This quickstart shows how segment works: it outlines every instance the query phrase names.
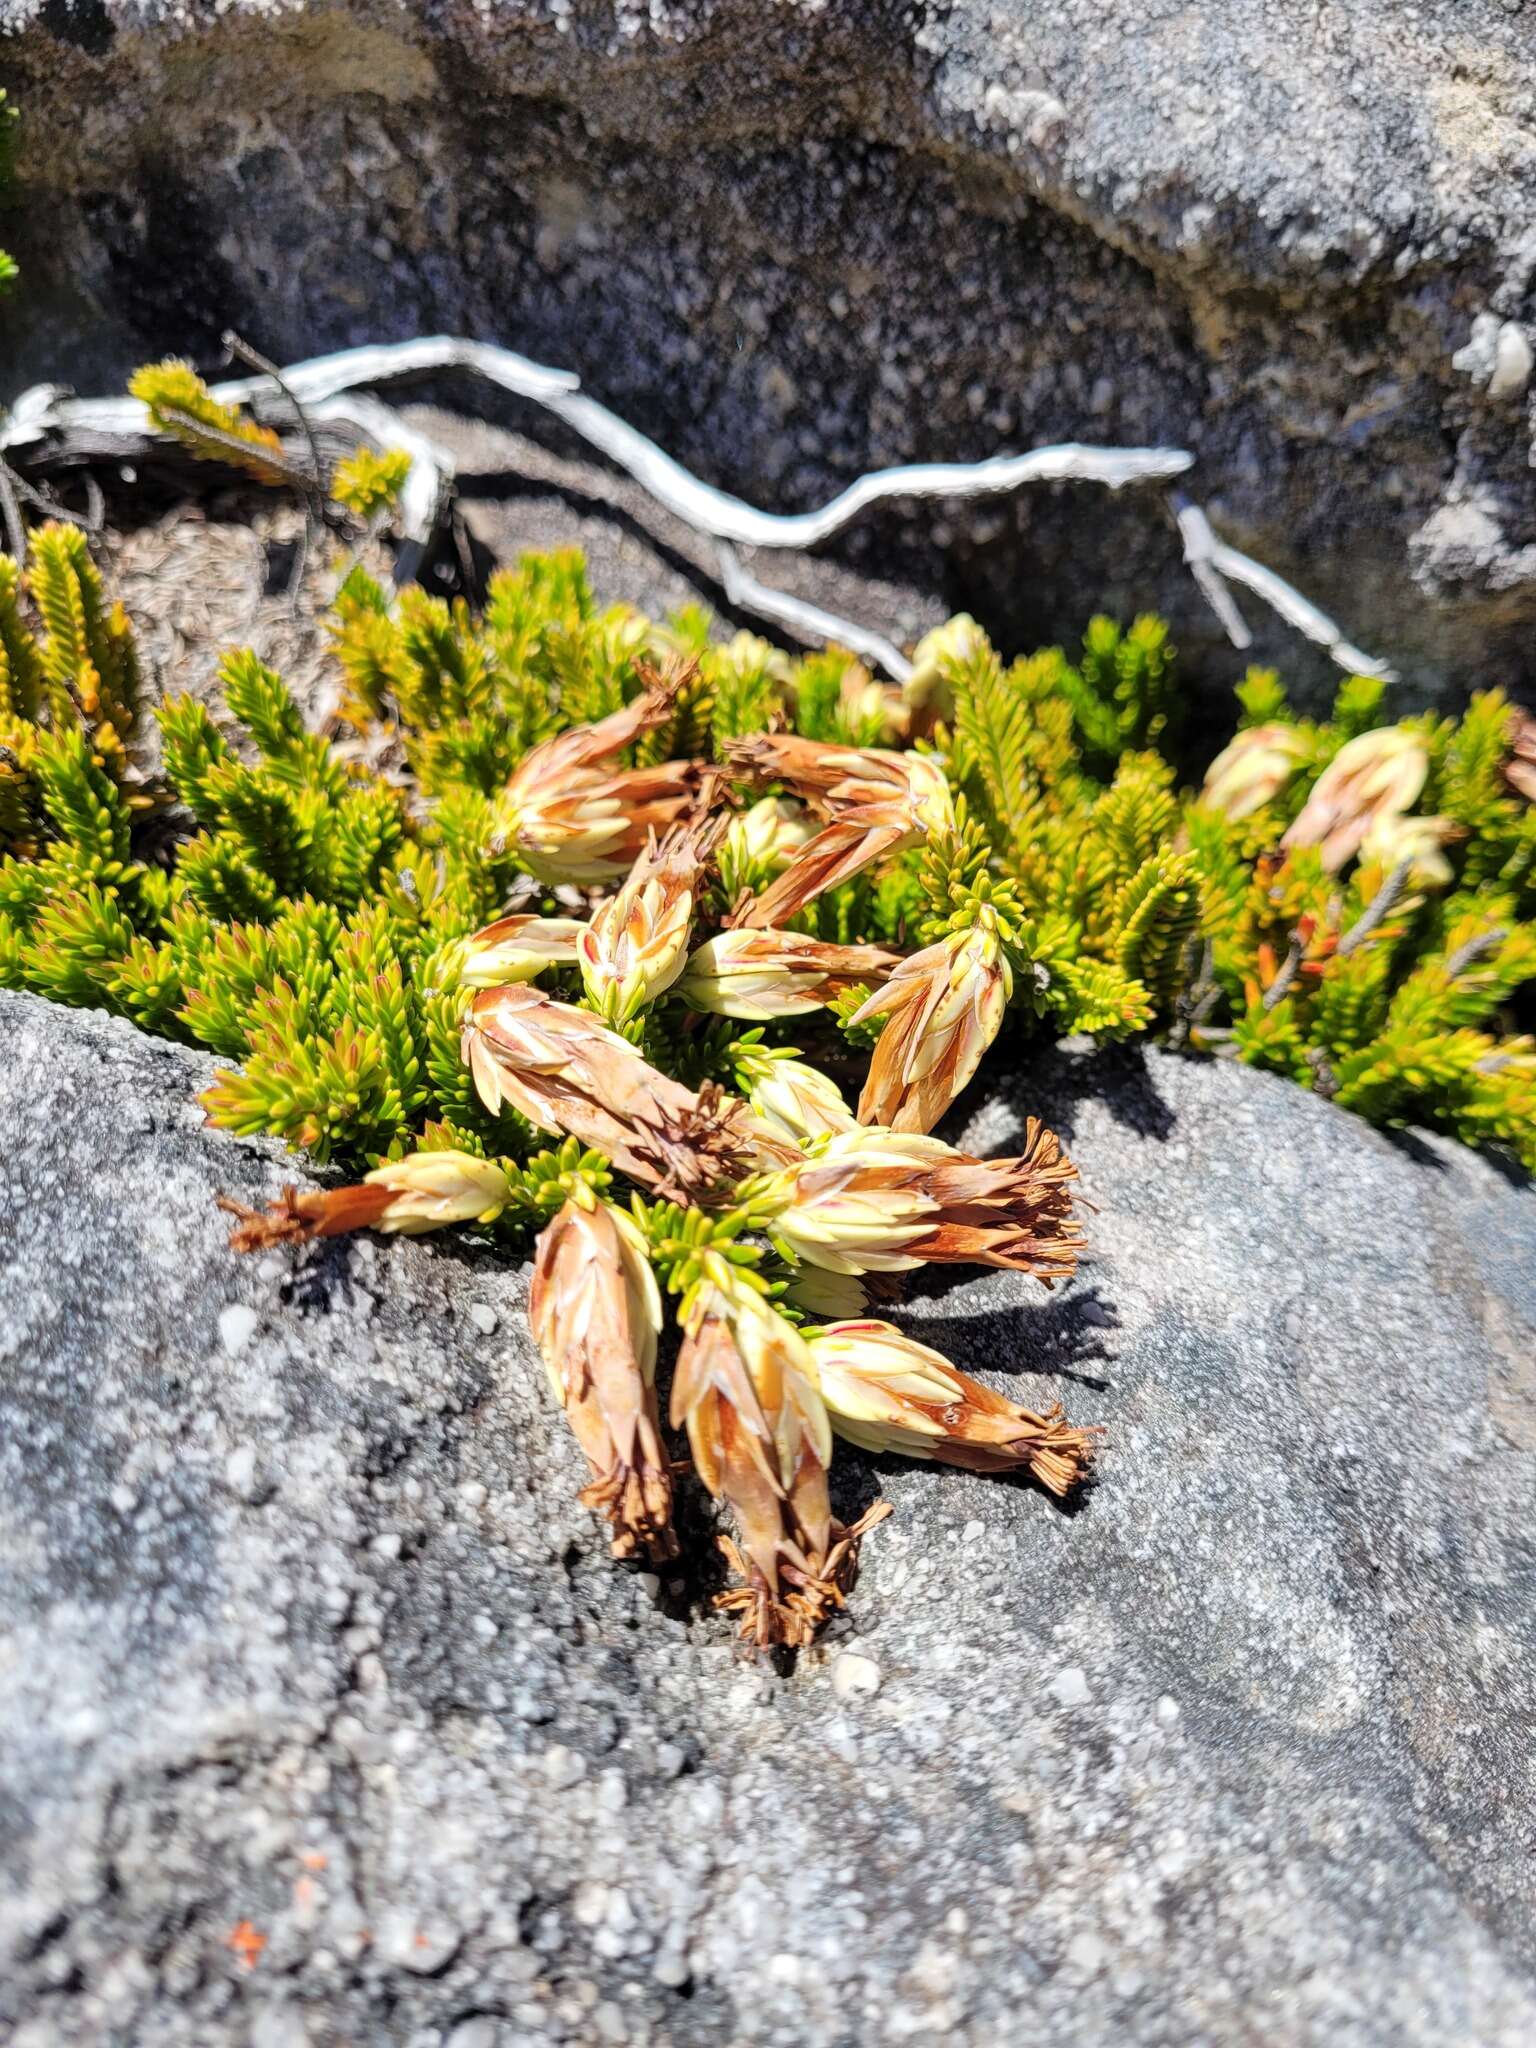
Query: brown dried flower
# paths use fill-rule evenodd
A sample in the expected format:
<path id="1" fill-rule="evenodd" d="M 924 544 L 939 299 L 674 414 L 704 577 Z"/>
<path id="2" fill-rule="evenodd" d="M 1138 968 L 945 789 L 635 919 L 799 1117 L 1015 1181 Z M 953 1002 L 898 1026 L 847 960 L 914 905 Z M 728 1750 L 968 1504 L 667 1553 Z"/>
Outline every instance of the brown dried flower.
<path id="1" fill-rule="evenodd" d="M 734 773 L 754 780 L 783 782 L 830 820 L 762 895 L 735 913 L 736 925 L 763 928 L 781 927 L 818 894 L 846 880 L 872 862 L 919 842 L 924 836 L 953 830 L 954 817 L 949 788 L 939 765 L 931 756 L 833 745 L 782 733 L 743 736 L 729 743 L 729 765 Z"/>
<path id="2" fill-rule="evenodd" d="M 1012 990 L 1012 972 L 991 905 L 979 905 L 975 922 L 904 960 L 856 1012 L 853 1021 L 866 1021 L 884 1013 L 889 1019 L 874 1050 L 858 1109 L 859 1121 L 901 1132 L 929 1132 L 971 1079 L 985 1051 L 999 1031 Z"/>
<path id="3" fill-rule="evenodd" d="M 1042 1413 L 1022 1407 L 954 1367 L 944 1357 L 881 1320 L 845 1320 L 809 1330 L 805 1334 L 820 1388 L 836 1433 L 872 1451 L 900 1453 L 989 1473 L 1024 1467 L 1052 1493 L 1064 1497 L 1080 1479 L 1093 1455 L 1097 1431 L 1069 1426 L 1058 1405 Z"/>
<path id="4" fill-rule="evenodd" d="M 1510 743 L 1511 751 L 1503 766 L 1503 776 L 1509 787 L 1529 803 L 1536 804 L 1536 718 L 1520 712 L 1514 721 Z"/>
<path id="5" fill-rule="evenodd" d="M 664 679 L 653 676 L 641 697 L 594 724 L 570 728 L 532 748 L 512 775 L 503 800 L 500 831 L 535 875 L 548 882 L 600 883 L 624 874 L 653 832 L 661 832 L 696 806 L 700 783 L 700 764 L 677 761 L 627 771 L 605 766 L 630 742 L 663 723 L 689 671 L 681 668 Z"/>
<path id="6" fill-rule="evenodd" d="M 529 1304 L 530 1323 L 553 1387 L 594 1476 L 580 1496 L 583 1504 L 605 1513 L 612 1525 L 612 1553 L 619 1559 L 643 1553 L 655 1562 L 677 1555 L 672 1525 L 672 1468 L 662 1438 L 654 1385 L 656 1346 L 661 1320 L 660 1297 L 642 1237 L 631 1218 L 606 1203 L 569 1199 L 539 1237 Z"/>
<path id="7" fill-rule="evenodd" d="M 544 1131 L 570 1136 L 603 1152 L 622 1173 L 674 1199 L 697 1200 L 751 1172 L 784 1164 L 794 1150 L 757 1122 L 743 1103 L 719 1095 L 710 1100 L 652 1068 L 636 1048 L 587 1012 L 554 1001 L 526 985 L 481 992 L 473 1001 L 464 1035 L 464 1056 L 482 1101 L 494 1111 L 508 1105 Z"/>
<path id="8" fill-rule="evenodd" d="M 290 1184 L 266 1211 L 253 1210 L 227 1197 L 219 1197 L 219 1206 L 242 1220 L 229 1241 L 236 1251 L 251 1251 L 280 1243 L 297 1242 L 369 1228 L 412 1236 L 458 1223 L 494 1220 L 509 1199 L 507 1176 L 495 1163 L 454 1149 L 419 1151 L 373 1170 L 359 1183 L 329 1190 L 304 1190 Z"/>
<path id="9" fill-rule="evenodd" d="M 860 1535 L 879 1515 L 867 1516 L 856 1529 L 844 1529 L 831 1515 L 826 1476 L 832 1448 L 830 1427 L 801 1334 L 718 1256 L 683 1304 L 684 1338 L 671 1394 L 671 1424 L 687 1431 L 697 1473 L 712 1495 L 729 1503 L 740 1539 L 721 1546 L 745 1583 L 721 1596 L 717 1605 L 740 1616 L 740 1635 L 760 1648 L 806 1646 L 843 1597 L 855 1566 Z"/>
<path id="10" fill-rule="evenodd" d="M 795 1258 L 842 1273 L 896 1272 L 928 1262 L 983 1264 L 1032 1273 L 1048 1286 L 1074 1272 L 1084 1237 L 1072 1207 L 1076 1169 L 1062 1153 L 1057 1138 L 1031 1117 L 1020 1156 L 995 1160 L 974 1159 L 929 1136 L 871 1129 L 832 1138 L 817 1155 L 779 1177 L 774 1188 L 783 1205 L 772 1221 L 772 1233 Z"/>
<path id="11" fill-rule="evenodd" d="M 676 981 L 687 959 L 694 906 L 709 857 L 726 828 L 724 813 L 672 827 L 659 841 L 653 837 L 641 851 L 618 893 L 595 911 L 578 939 L 578 952 L 587 997 L 610 1023 L 622 1025 Z"/>

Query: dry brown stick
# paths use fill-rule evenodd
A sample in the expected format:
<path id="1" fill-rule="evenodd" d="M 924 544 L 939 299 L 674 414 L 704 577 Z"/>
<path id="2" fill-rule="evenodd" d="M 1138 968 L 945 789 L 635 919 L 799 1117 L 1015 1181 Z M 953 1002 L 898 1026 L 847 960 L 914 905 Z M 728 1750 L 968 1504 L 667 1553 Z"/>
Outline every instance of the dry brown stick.
<path id="1" fill-rule="evenodd" d="M 326 473 L 313 426 L 308 413 L 287 382 L 281 369 L 249 344 L 232 329 L 226 329 L 222 337 L 223 346 L 230 355 L 238 357 L 249 367 L 270 379 L 290 408 L 304 436 L 310 456 L 316 491 L 324 490 Z"/>

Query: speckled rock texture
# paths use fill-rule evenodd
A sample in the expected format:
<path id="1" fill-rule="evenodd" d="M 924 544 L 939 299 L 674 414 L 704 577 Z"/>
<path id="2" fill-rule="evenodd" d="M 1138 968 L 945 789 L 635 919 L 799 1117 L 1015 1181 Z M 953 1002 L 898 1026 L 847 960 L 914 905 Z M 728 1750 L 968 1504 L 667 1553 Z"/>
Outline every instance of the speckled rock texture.
<path id="1" fill-rule="evenodd" d="M 0 1334 L 0 2031 L 10 2048 L 533 2048 L 533 2044 L 819 2048 L 908 2040 L 1071 2048 L 1264 2042 L 1267 2048 L 1524 2048 L 1536 2031 L 1531 1691 L 1536 1648 L 1536 1196 L 1439 1142 L 1392 1143 L 1282 1082 L 1227 1067 L 1060 1052 L 995 1083 L 962 1133 L 979 1148 L 1005 1148 L 1027 1103 L 1068 1133 L 1098 1207 L 1092 1266 L 1055 1299 L 1003 1276 L 915 1288 L 900 1318 L 959 1358 L 1109 1429 L 1098 1485 L 1070 1515 L 1026 1487 L 845 1455 L 842 1504 L 891 1498 L 842 1633 L 787 1677 L 740 1664 L 695 1580 L 670 1586 L 614 1568 L 573 1493 L 581 1475 L 520 1328 L 525 1277 L 466 1244 L 342 1242 L 315 1254 L 236 1262 L 211 1197 L 271 1193 L 292 1165 L 203 1128 L 190 1098 L 208 1063 L 102 1018 L 0 994 L 4 1319 Z"/>
<path id="2" fill-rule="evenodd" d="M 278 356 L 441 329 L 495 337 L 564 366 L 707 477 L 775 508 L 806 506 L 868 466 L 921 457 L 965 458 L 1061 437 L 1182 442 L 1199 454 L 1198 486 L 1232 539 L 1291 577 L 1402 668 L 1416 698 L 1456 698 L 1475 680 L 1536 681 L 1536 483 L 1528 463 L 1536 265 L 1536 14 L 1519 0 L 1223 0 L 836 0 L 0 0 L 0 75 L 28 112 L 22 204 L 5 226 L 28 280 L 7 310 L 0 397 L 37 378 L 108 388 L 138 358 L 165 347 L 213 356 L 231 322 Z M 1183 573 L 1156 498 L 1036 492 L 974 514 L 882 516 L 843 545 L 979 611 L 1010 647 L 1072 633 L 1094 609 L 1167 608 L 1197 673 L 1223 684 L 1237 671 Z M 1327 667 L 1259 613 L 1260 647 L 1316 693 Z"/>

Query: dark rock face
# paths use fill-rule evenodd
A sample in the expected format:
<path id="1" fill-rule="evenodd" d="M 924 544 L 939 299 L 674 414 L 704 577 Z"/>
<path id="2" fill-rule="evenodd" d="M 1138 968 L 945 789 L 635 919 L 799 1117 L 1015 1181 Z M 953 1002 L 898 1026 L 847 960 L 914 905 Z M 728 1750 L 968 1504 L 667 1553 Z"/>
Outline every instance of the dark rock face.
<path id="1" fill-rule="evenodd" d="M 0 68 L 28 113 L 25 195 L 13 232 L 28 284 L 11 308 L 0 393 L 41 377 L 106 388 L 150 350 L 212 351 L 231 322 L 280 356 L 429 330 L 486 334 L 579 371 L 590 388 L 714 481 L 777 508 L 811 504 L 860 469 L 918 457 L 965 458 L 1061 437 L 1182 443 L 1200 457 L 1195 482 L 1231 538 L 1298 582 L 1365 644 L 1397 662 L 1416 697 L 1457 698 L 1475 680 L 1536 680 L 1536 492 L 1528 462 L 1536 141 L 1531 14 L 1509 0 L 1228 1 L 1222 8 L 894 0 L 494 0 L 299 6 L 0 1 Z M 1009 646 L 1072 634 L 1094 609 L 1166 608 L 1196 668 L 1215 686 L 1239 673 L 1177 565 L 1172 528 L 1147 493 L 1111 501 L 1078 487 L 955 516 L 882 517 L 847 544 L 854 554 L 980 612 Z M 1326 666 L 1263 617 L 1259 651 L 1318 692 Z"/>
<path id="2" fill-rule="evenodd" d="M 1007 1147 L 1027 1103 L 1068 1133 L 1095 1201 L 1094 1264 L 1055 1299 L 1000 1275 L 912 1292 L 901 1318 L 917 1335 L 1109 1429 L 1099 1483 L 1073 1515 L 1020 1486 L 843 1456 L 844 1506 L 886 1492 L 897 1515 L 874 1536 L 844 1634 L 786 1679 L 742 1666 L 697 1597 L 612 1568 L 573 1494 L 580 1472 L 521 1330 L 524 1278 L 465 1245 L 344 1243 L 303 1259 L 234 1260 L 212 1194 L 268 1195 L 292 1165 L 203 1128 L 190 1100 L 209 1063 L 104 1019 L 0 994 L 4 1313 L 0 1352 L 0 2027 L 9 2043 L 508 2048 L 515 2043 L 721 2044 L 1222 2042 L 1516 2048 L 1536 2029 L 1529 1673 L 1536 1658 L 1536 1198 L 1478 1159 L 1437 1142 L 1396 1146 L 1283 1083 L 1232 1068 L 1055 1054 L 995 1089 L 964 1131 L 978 1149 Z"/>

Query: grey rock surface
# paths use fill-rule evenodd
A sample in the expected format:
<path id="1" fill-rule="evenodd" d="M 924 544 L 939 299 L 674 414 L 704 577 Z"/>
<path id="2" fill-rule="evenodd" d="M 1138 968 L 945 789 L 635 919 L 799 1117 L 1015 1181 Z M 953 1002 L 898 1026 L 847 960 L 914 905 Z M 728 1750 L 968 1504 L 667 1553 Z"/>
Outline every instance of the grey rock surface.
<path id="1" fill-rule="evenodd" d="M 548 0 L 217 0 L 0 0 L 0 74 L 28 112 L 22 204 L 6 227 L 27 279 L 7 308 L 0 397 L 37 378 L 105 388 L 153 349 L 214 354 L 231 322 L 279 356 L 439 329 L 493 336 L 563 366 L 710 479 L 776 508 L 804 507 L 871 465 L 922 457 L 967 458 L 1054 438 L 1178 441 L 1199 454 L 1198 485 L 1231 540 L 1255 551 L 1400 665 L 1415 697 L 1463 695 L 1470 680 L 1536 681 L 1536 483 L 1528 463 L 1536 270 L 1536 16 L 1516 0 L 1227 0 L 1220 7 L 1142 0 Z M 1073 634 L 1093 609 L 1167 608 L 1198 672 L 1223 685 L 1239 670 L 1177 565 L 1172 528 L 1144 492 L 1112 501 L 1079 487 L 944 518 L 887 514 L 848 540 L 846 551 L 979 612 L 1010 647 Z M 1260 652 L 1320 691 L 1327 667 L 1259 613 Z"/>
<path id="2" fill-rule="evenodd" d="M 1231 1068 L 1060 1052 L 995 1085 L 962 1132 L 977 1147 L 1006 1148 L 1027 1104 L 1064 1129 L 1097 1204 L 1092 1266 L 1056 1298 L 1000 1275 L 912 1292 L 901 1319 L 958 1358 L 1109 1429 L 1099 1482 L 1075 1514 L 1018 1485 L 844 1456 L 843 1506 L 890 1497 L 843 1632 L 786 1678 L 741 1664 L 700 1595 L 615 1569 L 573 1493 L 581 1475 L 521 1330 L 524 1277 L 465 1244 L 341 1242 L 318 1254 L 235 1261 L 211 1197 L 274 1192 L 292 1163 L 203 1128 L 191 1098 L 209 1063 L 104 1018 L 0 994 L 4 1313 L 0 1337 L 0 2031 L 10 2048 L 375 2048 L 962 2043 L 1522 2048 L 1536 2030 L 1531 1671 L 1536 1660 L 1536 1198 L 1481 1160 L 1441 1143 L 1394 1144 L 1280 1081 Z"/>

